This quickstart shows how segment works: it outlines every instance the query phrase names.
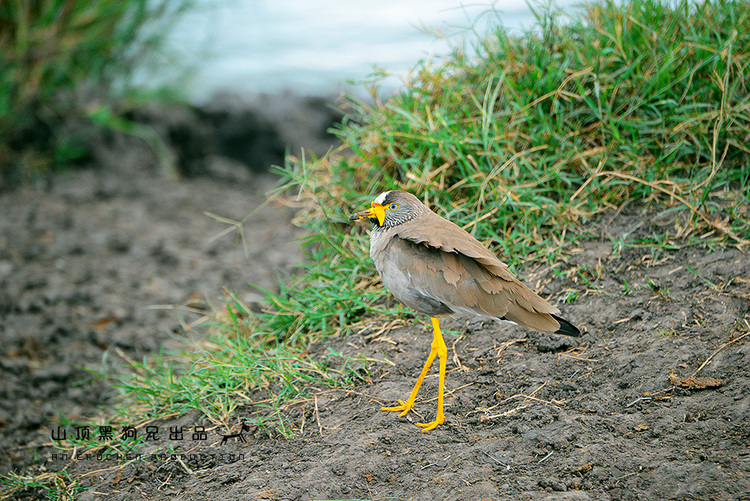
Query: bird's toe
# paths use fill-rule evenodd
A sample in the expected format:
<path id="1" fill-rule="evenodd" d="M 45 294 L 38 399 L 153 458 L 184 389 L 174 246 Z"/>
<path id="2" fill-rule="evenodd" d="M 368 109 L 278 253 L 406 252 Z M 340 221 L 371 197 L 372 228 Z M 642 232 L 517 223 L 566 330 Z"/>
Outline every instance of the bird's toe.
<path id="1" fill-rule="evenodd" d="M 408 403 L 398 399 L 400 405 L 391 407 L 381 407 L 380 411 L 400 412 L 399 417 L 405 416 L 411 409 L 413 404 Z"/>

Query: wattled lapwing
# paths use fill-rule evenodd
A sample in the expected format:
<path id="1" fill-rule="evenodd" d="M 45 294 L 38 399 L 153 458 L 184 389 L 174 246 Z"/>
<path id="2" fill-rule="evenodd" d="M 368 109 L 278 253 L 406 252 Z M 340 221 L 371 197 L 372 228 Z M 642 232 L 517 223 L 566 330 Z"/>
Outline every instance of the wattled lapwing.
<path id="1" fill-rule="evenodd" d="M 455 224 L 437 215 L 412 194 L 402 191 L 389 191 L 379 195 L 371 204 L 371 208 L 350 216 L 350 220 L 368 220 L 375 224 L 370 236 L 370 255 L 385 286 L 400 302 L 431 317 L 434 335 L 429 356 L 407 401 L 399 400 L 399 406 L 381 408 L 381 410 L 400 412 L 399 416 L 404 416 L 412 408 L 419 389 L 435 357 L 440 359 L 437 417 L 430 423 L 416 423 L 425 431 L 433 429 L 444 422 L 443 400 L 447 355 L 447 349 L 439 327 L 438 316 L 462 316 L 492 318 L 508 321 L 541 332 L 576 336 L 581 333 L 573 324 L 558 316 L 559 310 L 547 302 L 514 277 L 505 264 L 475 238 Z"/>

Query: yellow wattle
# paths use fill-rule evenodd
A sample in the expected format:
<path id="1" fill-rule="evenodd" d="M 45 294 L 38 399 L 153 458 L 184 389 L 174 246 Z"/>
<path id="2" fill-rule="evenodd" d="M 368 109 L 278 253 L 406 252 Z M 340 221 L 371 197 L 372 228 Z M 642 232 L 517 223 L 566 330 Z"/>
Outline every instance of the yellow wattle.
<path id="1" fill-rule="evenodd" d="M 377 219 L 380 226 L 383 226 L 385 218 L 385 209 L 382 205 L 372 202 L 371 207 L 368 211 L 370 213 L 370 217 L 374 216 Z"/>

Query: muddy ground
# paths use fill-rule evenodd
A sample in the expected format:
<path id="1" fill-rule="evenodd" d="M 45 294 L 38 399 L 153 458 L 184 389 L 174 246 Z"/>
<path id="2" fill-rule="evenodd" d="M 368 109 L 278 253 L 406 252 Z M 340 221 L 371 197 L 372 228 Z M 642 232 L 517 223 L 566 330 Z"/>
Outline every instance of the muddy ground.
<path id="1" fill-rule="evenodd" d="M 734 248 L 692 246 L 666 251 L 616 245 L 676 226 L 674 213 L 633 209 L 599 219 L 594 234 L 557 267 L 564 277 L 542 270 L 526 270 L 525 281 L 556 303 L 586 333 L 578 339 L 548 336 L 493 322 L 449 320 L 443 323 L 450 356 L 446 386 L 446 424 L 424 434 L 412 422 L 434 418 L 437 380 L 434 368 L 420 392 L 414 413 L 402 418 L 378 409 L 408 395 L 429 350 L 430 334 L 419 317 L 387 330 L 379 320 L 345 338 L 333 338 L 310 351 L 313 358 L 324 358 L 329 348 L 346 355 L 368 357 L 364 381 L 351 388 L 310 390 L 310 398 L 287 408 L 294 438 L 252 424 L 261 408 L 241 407 L 232 430 L 216 429 L 193 414 L 148 424 L 159 428 L 160 436 L 120 463 L 77 452 L 74 460 L 48 445 L 59 415 L 86 423 L 115 401 L 116 392 L 85 370 L 122 370 L 122 355 L 138 359 L 174 345 L 182 324 L 198 317 L 185 308 L 205 309 L 205 300 L 218 302 L 226 286 L 250 303 L 261 299 L 247 282 L 274 288 L 278 273 L 292 273 L 301 260 L 289 209 L 270 204 L 246 226 L 249 255 L 245 256 L 232 237 L 211 238 L 227 227 L 204 212 L 240 219 L 261 203 L 274 178 L 226 164 L 214 174 L 169 181 L 150 169 L 95 169 L 67 172 L 45 189 L 29 186 L 0 195 L 0 376 L 0 473 L 36 474 L 66 470 L 85 487 L 78 499 L 293 500 L 356 499 L 538 500 L 750 499 L 750 257 Z M 40 499 L 43 491 L 32 489 L 14 493 L 16 499 Z M 184 435 L 166 436 L 182 427 Z"/>

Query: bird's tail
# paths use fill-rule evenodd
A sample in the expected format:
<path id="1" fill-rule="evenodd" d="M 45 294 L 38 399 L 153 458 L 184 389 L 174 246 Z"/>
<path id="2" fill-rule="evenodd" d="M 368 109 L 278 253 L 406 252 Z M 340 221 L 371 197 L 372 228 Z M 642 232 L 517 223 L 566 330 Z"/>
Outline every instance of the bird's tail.
<path id="1" fill-rule="evenodd" d="M 551 315 L 560 325 L 559 329 L 554 332 L 557 334 L 561 334 L 576 337 L 580 335 L 580 330 L 575 326 L 566 320 L 556 315 Z"/>

